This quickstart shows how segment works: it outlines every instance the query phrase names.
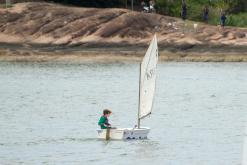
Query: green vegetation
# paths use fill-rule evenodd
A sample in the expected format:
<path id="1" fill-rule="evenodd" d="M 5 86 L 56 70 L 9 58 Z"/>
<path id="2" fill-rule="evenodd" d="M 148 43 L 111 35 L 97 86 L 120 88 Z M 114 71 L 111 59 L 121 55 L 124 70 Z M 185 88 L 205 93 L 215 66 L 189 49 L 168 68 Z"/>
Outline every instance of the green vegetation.
<path id="1" fill-rule="evenodd" d="M 14 6 L 12 5 L 7 5 L 7 6 L 4 4 L 0 4 L 0 8 L 9 8 Z"/>
<path id="2" fill-rule="evenodd" d="M 191 20 L 198 21 L 202 21 L 203 15 L 203 9 L 207 6 L 209 9 L 209 24 L 213 24 L 216 25 L 220 23 L 220 16 L 223 11 L 227 14 L 227 25 L 232 26 L 234 26 L 247 27 L 247 0 L 186 0 L 187 8 L 187 18 Z M 182 0 L 156 0 L 156 6 L 159 13 L 172 16 L 179 17 L 180 17 L 181 10 Z"/>
<path id="3" fill-rule="evenodd" d="M 241 13 L 237 14 L 233 14 L 229 15 L 228 20 L 228 24 L 232 26 L 247 27 L 247 13 Z"/>
<path id="4" fill-rule="evenodd" d="M 227 26 L 234 26 L 247 27 L 247 0 L 185 0 L 187 5 L 187 19 L 194 21 L 202 21 L 203 10 L 206 5 L 209 9 L 209 19 L 207 23 L 217 25 L 220 23 L 220 16 L 222 12 L 225 12 L 227 16 Z M 102 8 L 111 7 L 118 7 L 125 8 L 127 5 L 130 9 L 131 0 L 53 0 L 53 2 L 66 4 L 70 5 L 90 7 L 98 7 Z M 155 5 L 158 13 L 175 17 L 181 17 L 181 10 L 182 0 L 155 0 Z M 134 0 L 135 10 L 141 10 L 141 4 L 140 6 L 142 0 Z M 33 1 L 40 1 L 38 0 L 18 0 L 18 2 Z M 1 4 L 0 8 L 4 8 L 6 6 Z M 144 0 L 148 5 L 149 0 Z M 50 2 L 52 0 L 42 0 Z"/>

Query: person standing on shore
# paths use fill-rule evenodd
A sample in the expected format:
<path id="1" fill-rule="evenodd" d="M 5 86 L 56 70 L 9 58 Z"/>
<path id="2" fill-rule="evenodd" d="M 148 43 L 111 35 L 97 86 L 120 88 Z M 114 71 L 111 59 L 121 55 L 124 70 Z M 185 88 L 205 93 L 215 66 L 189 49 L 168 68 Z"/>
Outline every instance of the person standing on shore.
<path id="1" fill-rule="evenodd" d="M 152 0 L 149 1 L 150 12 L 153 13 L 155 12 L 154 3 Z"/>
<path id="2" fill-rule="evenodd" d="M 203 21 L 207 23 L 208 23 L 209 13 L 209 9 L 207 5 L 203 10 Z"/>
<path id="3" fill-rule="evenodd" d="M 187 12 L 187 6 L 185 0 L 183 0 L 182 3 L 182 8 L 181 15 L 183 20 L 185 21 L 186 20 Z"/>
<path id="4" fill-rule="evenodd" d="M 224 28 L 226 23 L 226 19 L 227 19 L 226 15 L 223 11 L 220 18 L 221 22 L 221 27 Z"/>
<path id="5" fill-rule="evenodd" d="M 144 8 L 146 5 L 144 1 L 141 1 L 141 9 L 144 10 Z"/>
<path id="6" fill-rule="evenodd" d="M 186 23 L 185 22 L 187 14 L 187 6 L 185 0 L 182 0 L 181 13 L 182 20 L 184 21 L 183 26 L 183 36 L 185 32 Z"/>

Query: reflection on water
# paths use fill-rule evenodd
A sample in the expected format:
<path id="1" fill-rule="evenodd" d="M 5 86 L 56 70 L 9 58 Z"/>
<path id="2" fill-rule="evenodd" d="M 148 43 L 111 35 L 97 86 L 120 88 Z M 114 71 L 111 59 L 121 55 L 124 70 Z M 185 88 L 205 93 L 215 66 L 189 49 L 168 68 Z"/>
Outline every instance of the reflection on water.
<path id="1" fill-rule="evenodd" d="M 157 92 L 152 116 L 143 121 L 141 125 L 152 127 L 149 139 L 144 141 L 101 141 L 96 139 L 97 121 L 103 108 L 109 108 L 113 110 L 113 114 L 110 119 L 114 126 L 131 127 L 136 124 L 138 93 L 138 63 L 107 63 L 101 64 L 91 63 L 87 64 L 65 63 L 0 63 L 0 164 L 85 164 L 89 165 L 108 164 L 116 164 L 120 165 L 131 164 L 138 164 L 147 165 L 151 164 L 188 165 L 217 165 L 222 164 L 227 165 L 240 164 L 242 157 L 244 126 L 246 122 L 247 72 L 247 65 L 243 63 L 160 63 L 157 86 Z"/>

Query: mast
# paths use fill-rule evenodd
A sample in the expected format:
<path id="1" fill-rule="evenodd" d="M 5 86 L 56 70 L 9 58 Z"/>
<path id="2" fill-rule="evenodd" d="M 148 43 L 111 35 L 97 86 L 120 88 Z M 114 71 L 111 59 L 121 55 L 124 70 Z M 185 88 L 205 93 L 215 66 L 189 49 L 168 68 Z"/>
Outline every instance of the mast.
<path id="1" fill-rule="evenodd" d="M 141 64 L 140 62 L 139 69 L 139 97 L 138 110 L 138 114 L 137 119 L 138 117 L 138 121 L 137 126 L 139 130 L 140 127 L 140 120 L 141 120 L 139 116 L 140 116 L 140 103 L 141 89 Z"/>

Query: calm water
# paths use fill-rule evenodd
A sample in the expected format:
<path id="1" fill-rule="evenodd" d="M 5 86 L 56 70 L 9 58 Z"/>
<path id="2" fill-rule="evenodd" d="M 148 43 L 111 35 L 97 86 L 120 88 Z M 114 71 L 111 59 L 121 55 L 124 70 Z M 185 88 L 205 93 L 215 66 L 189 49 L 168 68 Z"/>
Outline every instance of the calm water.
<path id="1" fill-rule="evenodd" d="M 138 94 L 138 63 L 85 64 L 65 63 L 0 63 L 0 165 L 8 165 L 23 164 L 28 165 L 38 164 L 93 165 L 124 165 L 128 164 L 145 165 L 241 165 L 245 124 L 247 120 L 247 63 L 160 63 L 154 110 L 152 116 L 143 121 L 141 125 L 152 127 L 148 141 L 100 141 L 96 139 L 97 122 L 103 108 L 110 108 L 114 112 L 111 118 L 111 123 L 116 126 L 131 127 L 135 125 L 136 121 Z"/>

